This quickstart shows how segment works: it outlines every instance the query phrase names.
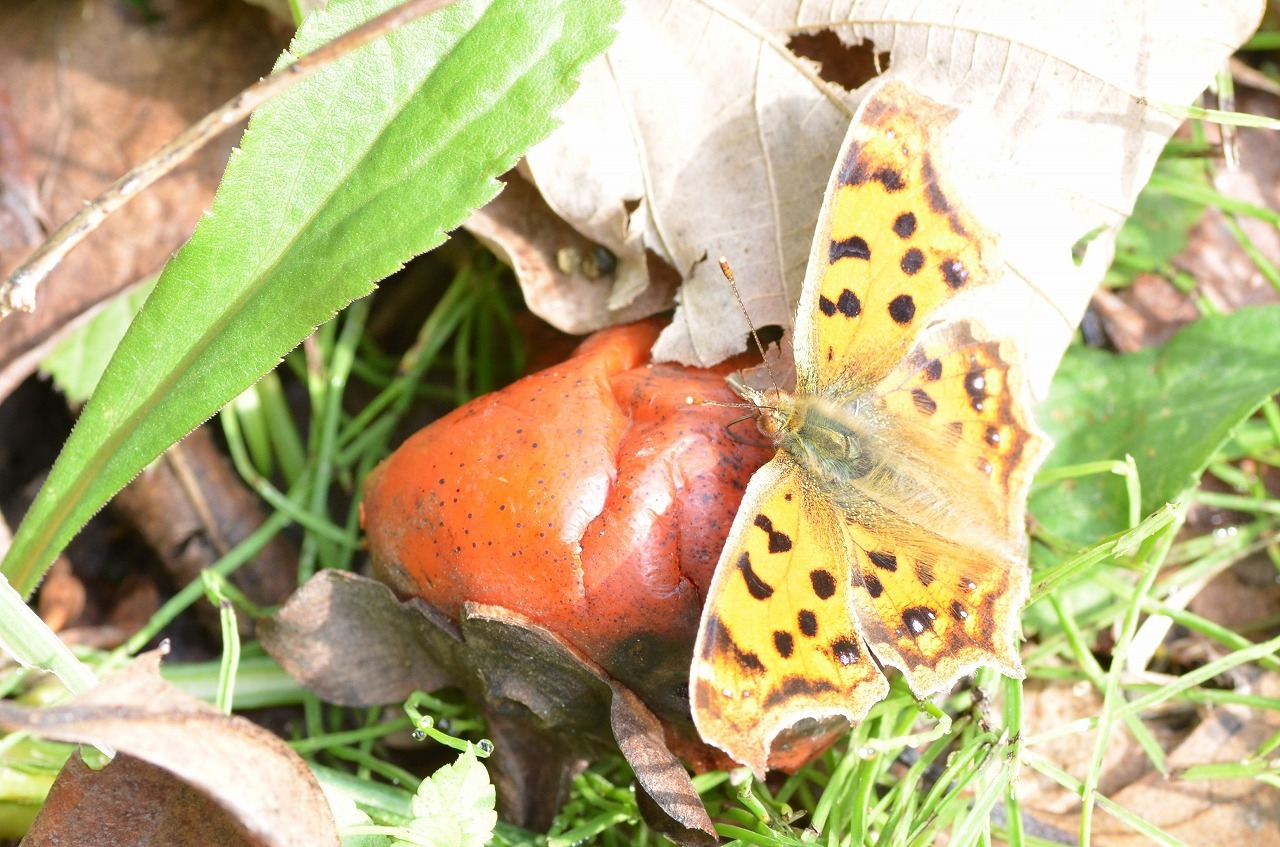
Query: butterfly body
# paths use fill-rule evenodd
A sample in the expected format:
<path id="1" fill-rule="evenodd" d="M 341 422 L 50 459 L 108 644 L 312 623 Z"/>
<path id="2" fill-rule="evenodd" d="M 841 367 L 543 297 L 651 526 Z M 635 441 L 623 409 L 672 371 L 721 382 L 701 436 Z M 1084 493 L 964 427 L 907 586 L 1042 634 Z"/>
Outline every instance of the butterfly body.
<path id="1" fill-rule="evenodd" d="M 729 383 L 737 393 L 756 407 L 758 428 L 781 451 L 787 454 L 816 480 L 824 480 L 834 493 L 866 473 L 868 458 L 861 447 L 863 440 L 859 433 L 873 423 L 859 413 L 857 402 L 846 405 L 831 402 L 819 397 L 789 394 L 775 389 L 764 392 L 758 391 L 732 378 Z"/>
<path id="2" fill-rule="evenodd" d="M 826 727 L 833 721 L 859 721 L 889 690 L 882 666 L 898 667 L 917 697 L 938 693 L 978 666 L 989 666 L 1015 677 L 1023 674 L 1015 646 L 1018 613 L 1028 593 L 1024 515 L 1027 485 L 1048 444 L 1027 416 L 1029 397 L 1016 349 L 952 307 L 972 291 L 997 280 L 994 239 L 957 204 L 937 165 L 937 141 L 950 119 L 946 110 L 899 83 L 887 83 L 867 98 L 856 116 L 824 199 L 793 335 L 797 371 L 794 394 L 731 380 L 731 386 L 756 407 L 758 426 L 779 451 L 750 481 L 706 598 L 690 679 L 692 714 L 702 736 L 761 775 L 795 726 Z"/>

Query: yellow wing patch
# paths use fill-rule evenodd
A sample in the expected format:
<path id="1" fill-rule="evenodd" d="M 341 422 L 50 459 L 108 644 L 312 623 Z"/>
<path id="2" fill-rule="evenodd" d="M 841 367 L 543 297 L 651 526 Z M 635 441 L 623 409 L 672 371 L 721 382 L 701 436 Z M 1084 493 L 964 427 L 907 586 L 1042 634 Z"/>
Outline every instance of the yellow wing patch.
<path id="1" fill-rule="evenodd" d="M 837 516 L 822 505 L 826 499 L 786 457 L 780 455 L 755 474 L 747 490 L 715 572 L 696 646 L 691 692 L 694 719 L 701 735 L 763 777 L 776 737 L 803 718 L 860 721 L 870 707 L 885 696 L 889 685 L 868 654 L 859 624 L 851 614 L 852 552 Z"/>

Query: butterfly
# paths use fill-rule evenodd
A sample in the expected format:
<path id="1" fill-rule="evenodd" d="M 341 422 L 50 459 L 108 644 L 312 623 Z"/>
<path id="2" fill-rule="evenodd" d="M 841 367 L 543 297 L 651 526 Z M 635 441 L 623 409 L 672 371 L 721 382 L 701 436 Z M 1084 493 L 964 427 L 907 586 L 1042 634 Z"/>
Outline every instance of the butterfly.
<path id="1" fill-rule="evenodd" d="M 1029 417 L 1030 397 L 1018 349 L 953 307 L 1000 276 L 994 237 L 962 206 L 943 169 L 937 141 L 952 119 L 951 111 L 900 82 L 889 81 L 867 96 L 854 118 L 825 193 L 792 335 L 797 374 L 794 393 L 730 383 L 756 409 L 757 425 L 779 450 L 752 478 L 730 531 L 705 600 L 690 675 L 691 709 L 699 735 L 763 778 L 771 760 L 785 759 L 787 740 L 830 725 L 860 721 L 889 690 L 882 666 L 897 667 L 917 698 L 940 693 L 979 666 L 1020 678 L 1024 675 L 1015 642 L 1029 581 L 1025 519 L 1026 489 L 1049 444 Z"/>

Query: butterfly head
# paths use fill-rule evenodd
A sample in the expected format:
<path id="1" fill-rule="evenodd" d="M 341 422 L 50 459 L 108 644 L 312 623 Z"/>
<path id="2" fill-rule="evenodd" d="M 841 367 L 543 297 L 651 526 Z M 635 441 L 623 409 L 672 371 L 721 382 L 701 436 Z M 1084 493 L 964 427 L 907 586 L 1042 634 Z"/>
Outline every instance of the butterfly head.
<path id="1" fill-rule="evenodd" d="M 754 406 L 757 426 L 776 446 L 781 442 L 786 432 L 793 428 L 792 423 L 796 408 L 793 396 L 777 388 L 758 389 L 744 382 L 738 373 L 728 376 L 728 384 L 734 392 Z"/>

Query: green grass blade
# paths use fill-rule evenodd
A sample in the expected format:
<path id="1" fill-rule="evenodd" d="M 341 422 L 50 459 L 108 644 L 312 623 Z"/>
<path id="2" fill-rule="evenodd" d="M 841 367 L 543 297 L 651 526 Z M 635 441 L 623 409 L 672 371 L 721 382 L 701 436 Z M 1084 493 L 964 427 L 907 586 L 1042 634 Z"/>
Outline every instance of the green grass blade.
<path id="1" fill-rule="evenodd" d="M 21 593 L 30 594 L 48 564 L 93 513 L 156 456 L 262 376 L 316 327 L 412 257 L 439 244 L 470 210 L 490 200 L 501 188 L 496 178 L 556 125 L 551 112 L 573 92 L 581 67 L 607 47 L 622 8 L 616 0 L 556 0 L 537 2 L 465 0 L 359 50 L 260 109 L 230 163 L 211 212 L 169 266 L 127 334 L 17 535 L 1 570 Z M 310 17 L 295 40 L 294 53 L 304 53 L 393 4 L 388 0 L 346 0 Z"/>

